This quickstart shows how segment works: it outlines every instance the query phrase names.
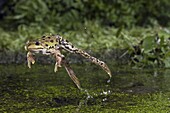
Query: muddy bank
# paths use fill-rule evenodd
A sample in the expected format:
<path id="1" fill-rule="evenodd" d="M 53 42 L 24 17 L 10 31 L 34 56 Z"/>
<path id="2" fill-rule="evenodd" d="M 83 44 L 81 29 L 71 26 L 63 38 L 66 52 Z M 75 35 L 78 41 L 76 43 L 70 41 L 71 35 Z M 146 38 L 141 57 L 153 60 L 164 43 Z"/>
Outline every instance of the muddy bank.
<path id="1" fill-rule="evenodd" d="M 127 51 L 125 50 L 112 49 L 111 51 L 103 51 L 103 50 L 99 53 L 94 53 L 91 51 L 85 51 L 87 52 L 91 55 L 104 61 L 111 61 L 109 60 L 115 61 L 120 64 L 124 64 L 128 63 L 129 59 L 130 59 L 130 55 L 127 54 L 122 57 L 121 56 Z M 25 50 L 24 52 L 18 52 L 4 51 L 0 51 L 0 64 L 12 64 L 10 63 L 19 64 L 26 63 L 26 54 Z M 67 52 L 63 52 L 63 53 L 69 62 L 74 63 L 81 63 L 83 62 L 88 60 L 86 59 L 81 56 L 74 54 L 73 54 Z M 52 56 L 48 56 L 39 54 L 36 54 L 36 62 L 40 63 L 45 64 L 53 63 L 54 61 L 53 57 Z"/>

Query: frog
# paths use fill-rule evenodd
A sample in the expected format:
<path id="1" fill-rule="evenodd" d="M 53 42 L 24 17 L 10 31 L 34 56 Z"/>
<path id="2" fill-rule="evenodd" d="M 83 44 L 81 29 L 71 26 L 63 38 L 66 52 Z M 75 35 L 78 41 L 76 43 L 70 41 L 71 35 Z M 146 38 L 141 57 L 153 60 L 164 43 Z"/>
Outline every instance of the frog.
<path id="1" fill-rule="evenodd" d="M 43 35 L 42 37 L 35 40 L 27 41 L 25 45 L 25 49 L 27 52 L 27 62 L 28 68 L 31 68 L 31 65 L 34 64 L 35 64 L 35 57 L 34 59 L 35 54 L 40 54 L 38 53 L 45 55 L 52 55 L 55 59 L 54 73 L 55 72 L 57 72 L 59 67 L 60 69 L 62 66 L 62 64 L 65 68 L 68 74 L 73 81 L 77 86 L 80 90 L 81 88 L 80 83 L 74 72 L 69 63 L 66 59 L 64 55 L 61 53 L 63 49 L 64 50 L 70 53 L 77 54 L 89 60 L 93 63 L 100 66 L 109 76 L 111 79 L 112 75 L 111 72 L 109 68 L 105 62 L 100 60 L 97 58 L 92 56 L 88 53 L 83 50 L 76 47 L 70 42 L 66 39 L 59 35 L 49 34 L 51 35 Z"/>

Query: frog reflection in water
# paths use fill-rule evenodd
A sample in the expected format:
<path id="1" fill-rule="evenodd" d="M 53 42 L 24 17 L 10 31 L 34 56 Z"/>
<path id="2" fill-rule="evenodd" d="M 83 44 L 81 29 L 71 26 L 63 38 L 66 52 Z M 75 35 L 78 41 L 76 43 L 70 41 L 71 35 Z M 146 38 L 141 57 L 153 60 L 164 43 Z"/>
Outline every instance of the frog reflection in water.
<path id="1" fill-rule="evenodd" d="M 80 87 L 81 89 L 79 81 L 75 74 L 68 63 L 65 59 L 64 55 L 61 54 L 61 50 L 65 50 L 71 53 L 75 53 L 80 55 L 88 59 L 92 62 L 102 67 L 103 70 L 107 72 L 107 73 L 111 78 L 111 72 L 107 65 L 102 61 L 90 55 L 86 52 L 82 50 L 77 48 L 74 46 L 68 41 L 61 36 L 59 35 L 50 35 L 46 36 L 41 36 L 43 37 L 39 39 L 34 41 L 28 41 L 25 46 L 25 50 L 28 51 L 27 56 L 28 67 L 31 68 L 31 64 L 34 64 L 35 62 L 35 60 L 33 56 L 36 53 L 41 53 L 45 55 L 53 55 L 55 57 L 56 61 L 55 65 L 54 72 L 58 71 L 58 67 L 61 67 L 62 64 L 65 68 L 68 74 L 73 81 L 77 86 L 80 90 Z"/>

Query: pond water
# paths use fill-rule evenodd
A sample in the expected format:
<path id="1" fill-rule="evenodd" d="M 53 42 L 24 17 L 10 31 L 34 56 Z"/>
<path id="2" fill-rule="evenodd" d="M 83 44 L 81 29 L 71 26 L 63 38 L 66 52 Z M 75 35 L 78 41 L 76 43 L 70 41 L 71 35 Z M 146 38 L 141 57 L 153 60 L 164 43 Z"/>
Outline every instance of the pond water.
<path id="1" fill-rule="evenodd" d="M 109 113 L 115 112 L 122 113 L 126 112 L 133 113 L 153 112 L 154 113 L 166 113 L 170 112 L 170 69 L 134 69 L 128 66 L 120 65 L 108 65 L 111 69 L 113 76 L 108 83 L 109 76 L 99 67 L 89 63 L 87 64 L 72 64 L 71 66 L 79 79 L 83 90 L 79 90 L 72 81 L 63 67 L 56 73 L 53 72 L 53 65 L 35 65 L 29 70 L 26 65 L 0 65 L 0 112 L 26 112 L 30 113 L 34 112 L 57 113 Z"/>

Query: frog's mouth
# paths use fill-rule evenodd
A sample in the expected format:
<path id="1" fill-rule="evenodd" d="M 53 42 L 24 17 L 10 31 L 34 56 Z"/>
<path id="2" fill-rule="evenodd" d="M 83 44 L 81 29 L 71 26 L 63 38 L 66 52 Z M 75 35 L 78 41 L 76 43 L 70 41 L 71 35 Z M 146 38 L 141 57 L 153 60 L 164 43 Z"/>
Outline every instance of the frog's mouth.
<path id="1" fill-rule="evenodd" d="M 39 51 L 43 49 L 43 47 L 41 46 L 37 46 L 31 45 L 29 46 L 25 46 L 25 50 L 28 51 Z"/>
<path id="2" fill-rule="evenodd" d="M 47 50 L 40 48 L 29 48 L 28 51 L 36 53 L 42 53 L 42 52 Z"/>

